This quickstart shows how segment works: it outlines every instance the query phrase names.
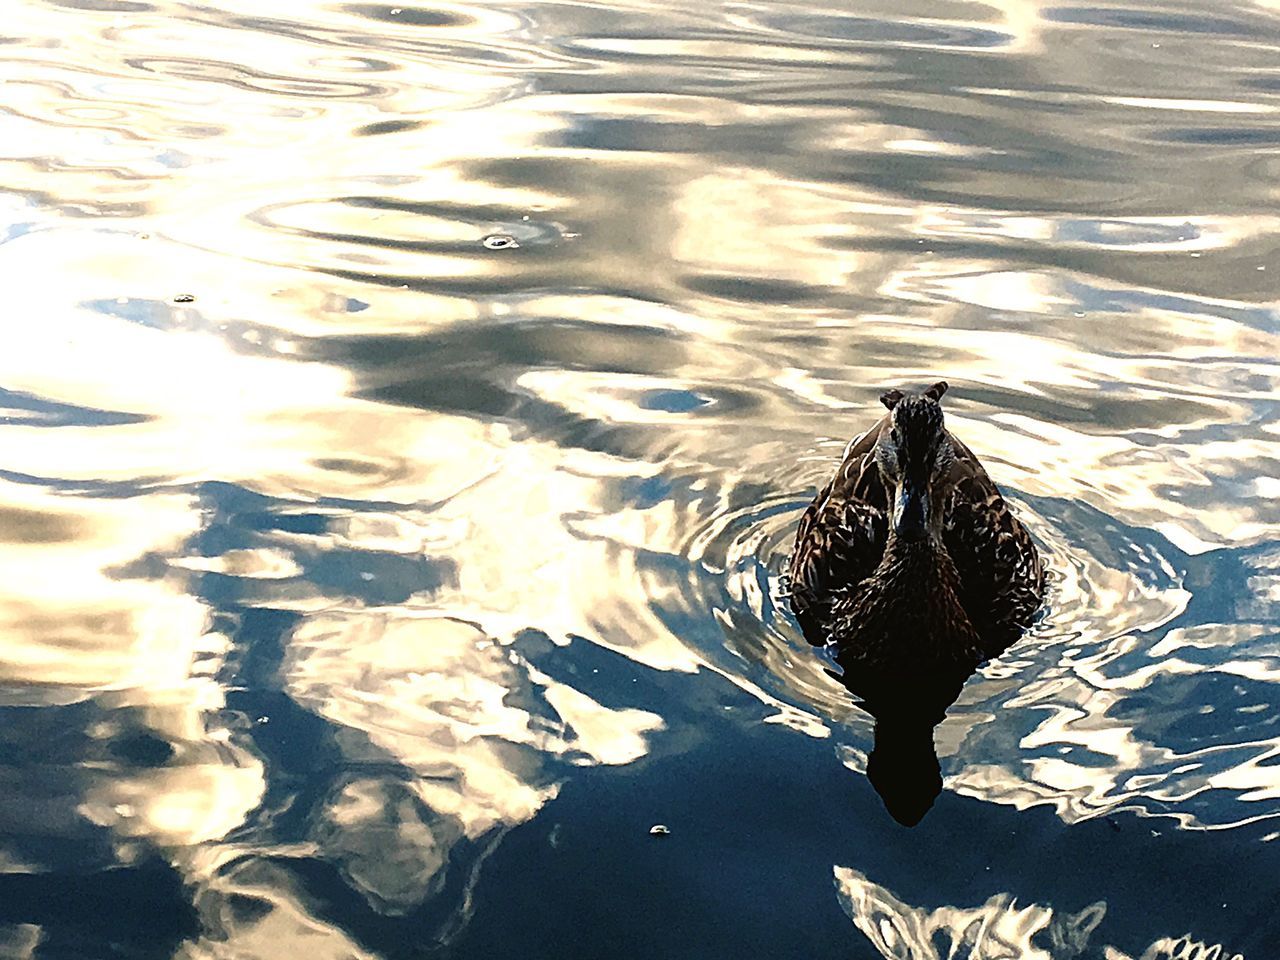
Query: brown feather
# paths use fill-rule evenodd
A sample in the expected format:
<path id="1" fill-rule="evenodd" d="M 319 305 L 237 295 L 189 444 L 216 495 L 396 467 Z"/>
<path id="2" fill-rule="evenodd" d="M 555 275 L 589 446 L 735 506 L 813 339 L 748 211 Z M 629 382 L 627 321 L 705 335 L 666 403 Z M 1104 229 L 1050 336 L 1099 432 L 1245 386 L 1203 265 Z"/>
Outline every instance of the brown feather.
<path id="1" fill-rule="evenodd" d="M 905 395 L 891 390 L 881 400 L 891 412 L 849 445 L 835 474 L 801 518 L 790 566 L 792 605 L 811 641 L 836 643 L 856 659 L 884 660 L 895 656 L 953 663 L 997 654 L 1022 633 L 1041 604 L 1044 588 L 1044 566 L 1027 530 L 1012 513 L 975 454 L 947 432 L 954 457 L 937 483 L 946 489 L 940 542 L 930 537 L 925 544 L 898 544 L 890 534 L 890 492 L 876 460 L 876 445 L 891 427 L 892 411 Z M 948 388 L 943 380 L 924 394 L 935 403 Z"/>

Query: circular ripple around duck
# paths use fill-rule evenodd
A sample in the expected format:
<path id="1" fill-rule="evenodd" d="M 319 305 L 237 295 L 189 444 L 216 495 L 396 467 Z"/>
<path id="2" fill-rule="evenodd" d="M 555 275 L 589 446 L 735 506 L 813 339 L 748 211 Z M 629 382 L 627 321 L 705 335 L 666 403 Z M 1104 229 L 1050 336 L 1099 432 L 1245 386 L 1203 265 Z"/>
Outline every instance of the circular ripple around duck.
<path id="1" fill-rule="evenodd" d="M 1015 806 L 1050 805 L 1068 822 L 1128 807 L 1173 817 L 1186 826 L 1214 827 L 1256 820 L 1263 812 L 1238 802 L 1276 790 L 1277 769 L 1262 762 L 1278 749 L 1274 684 L 1251 680 L 1218 635 L 1224 630 L 1194 614 L 1193 591 L 1198 569 L 1227 559 L 1224 552 L 1191 558 L 1155 531 L 1127 525 L 1101 509 L 1081 502 L 1006 493 L 1044 554 L 1051 578 L 1045 608 L 1028 634 L 973 676 L 938 731 L 937 744 L 949 790 Z M 856 762 L 869 743 L 870 723 L 833 676 L 827 655 L 806 643 L 789 609 L 783 580 L 796 526 L 812 495 L 796 477 L 795 492 L 779 493 L 745 505 L 727 506 L 704 523 L 688 545 L 688 556 L 715 587 L 706 590 L 729 653 L 741 662 L 746 677 L 828 730 Z M 1191 721 L 1210 701 L 1208 688 L 1234 683 L 1239 716 L 1230 730 L 1196 731 Z M 1214 771 L 1228 761 L 1213 758 L 1226 749 L 1231 770 L 1245 770 L 1237 788 L 1224 790 Z M 1271 562 L 1260 555 L 1257 566 L 1270 570 Z M 1248 571 L 1238 578 L 1247 591 Z"/>
<path id="2" fill-rule="evenodd" d="M 789 608 L 784 579 L 796 525 L 810 498 L 795 494 L 779 494 L 758 502 L 724 511 L 710 518 L 694 537 L 688 549 L 689 558 L 720 588 L 713 592 L 720 598 L 716 611 L 728 650 L 743 662 L 765 668 L 759 683 L 772 695 L 802 711 L 815 713 L 817 722 L 848 722 L 866 725 L 844 688 L 829 673 L 833 663 L 804 639 Z"/>

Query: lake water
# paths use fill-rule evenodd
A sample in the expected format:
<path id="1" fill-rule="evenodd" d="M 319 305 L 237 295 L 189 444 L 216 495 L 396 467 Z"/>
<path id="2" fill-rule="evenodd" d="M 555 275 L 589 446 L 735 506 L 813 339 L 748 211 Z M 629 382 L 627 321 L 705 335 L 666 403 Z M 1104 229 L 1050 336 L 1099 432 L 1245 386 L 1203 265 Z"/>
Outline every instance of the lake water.
<path id="1" fill-rule="evenodd" d="M 1275 960 L 1280 947 L 1280 15 L 1275 0 L 829 2 L 432 4 L 10 0 L 0 32 L 0 259 L 6 331 L 0 366 L 0 957 L 19 958 L 971 958 Z M 865 775 L 872 723 L 795 626 L 781 580 L 798 516 L 886 389 L 942 379 L 950 428 L 982 457 L 1041 544 L 1053 573 L 1047 613 L 1031 634 L 971 678 L 934 737 L 945 789 L 916 828 L 896 823 Z"/>

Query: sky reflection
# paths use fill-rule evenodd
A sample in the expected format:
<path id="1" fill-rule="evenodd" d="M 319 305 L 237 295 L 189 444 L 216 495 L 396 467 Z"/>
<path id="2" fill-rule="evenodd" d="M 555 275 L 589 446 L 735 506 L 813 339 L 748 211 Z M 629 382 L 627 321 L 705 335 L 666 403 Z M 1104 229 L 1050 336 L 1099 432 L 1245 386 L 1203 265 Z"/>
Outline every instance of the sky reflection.
<path id="1" fill-rule="evenodd" d="M 19 956 L 97 955 L 112 936 L 143 957 L 389 956 L 423 944 L 445 956 L 511 869 L 493 866 L 587 791 L 645 776 L 674 754 L 713 768 L 727 728 L 762 737 L 760 768 L 819 779 L 811 805 L 863 830 L 863 862 L 836 870 L 842 901 L 885 957 L 944 934 L 1055 956 L 1103 942 L 1108 956 L 1156 956 L 1185 927 L 1210 951 L 1220 907 L 1173 918 L 1154 901 L 1142 931 L 1111 938 L 1096 897 L 1064 911 L 1021 892 L 1043 867 L 1029 856 L 996 886 L 914 901 L 878 872 L 905 842 L 858 789 L 872 724 L 793 626 L 779 579 L 797 515 L 888 384 L 950 380 L 949 424 L 988 464 L 1046 552 L 1055 578 L 1044 622 L 970 681 L 936 734 L 945 792 L 931 819 L 992 825 L 1023 817 L 1062 838 L 1110 822 L 1238 845 L 1241 885 L 1269 874 L 1280 793 L 1277 359 L 1275 12 L 1264 5 L 1056 7 L 1042 3 L 733 5 L 694 10 L 667 3 L 303 4 L 284 12 L 222 0 L 212 5 L 18 3 L 10 13 L 0 125 L 0 251 L 11 335 L 0 357 L 0 632 L 1 786 L 0 951 Z M 152 888 L 174 922 L 153 938 L 91 915 L 41 911 L 60 881 L 110 867 L 113 897 Z M 828 885 L 837 837 L 789 813 L 789 778 L 702 798 L 703 805 L 777 807 L 750 849 L 776 863 L 775 827 Z M 688 770 L 653 793 L 678 810 Z M 954 858 L 976 874 L 983 851 L 960 843 Z M 1225 911 L 1260 944 L 1275 931 Z"/>

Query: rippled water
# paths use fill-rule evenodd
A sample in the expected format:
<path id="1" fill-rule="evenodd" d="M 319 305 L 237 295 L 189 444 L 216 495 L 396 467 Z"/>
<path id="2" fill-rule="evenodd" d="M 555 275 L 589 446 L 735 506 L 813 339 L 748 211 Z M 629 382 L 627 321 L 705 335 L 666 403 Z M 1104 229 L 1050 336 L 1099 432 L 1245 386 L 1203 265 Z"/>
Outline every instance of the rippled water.
<path id="1" fill-rule="evenodd" d="M 8 335 L 0 355 L 0 956 L 41 958 L 776 957 L 1280 958 L 1280 285 L 1280 12 L 1272 1 L 1066 6 L 1019 0 L 837 3 L 381 4 L 13 0 L 0 33 L 0 261 Z M 918 828 L 895 824 L 863 775 L 872 725 L 795 627 L 780 579 L 798 515 L 887 385 L 917 385 L 946 377 L 950 425 L 985 461 L 1044 548 L 1054 575 L 1048 613 L 1033 633 L 971 679 L 935 735 L 946 789 Z"/>

